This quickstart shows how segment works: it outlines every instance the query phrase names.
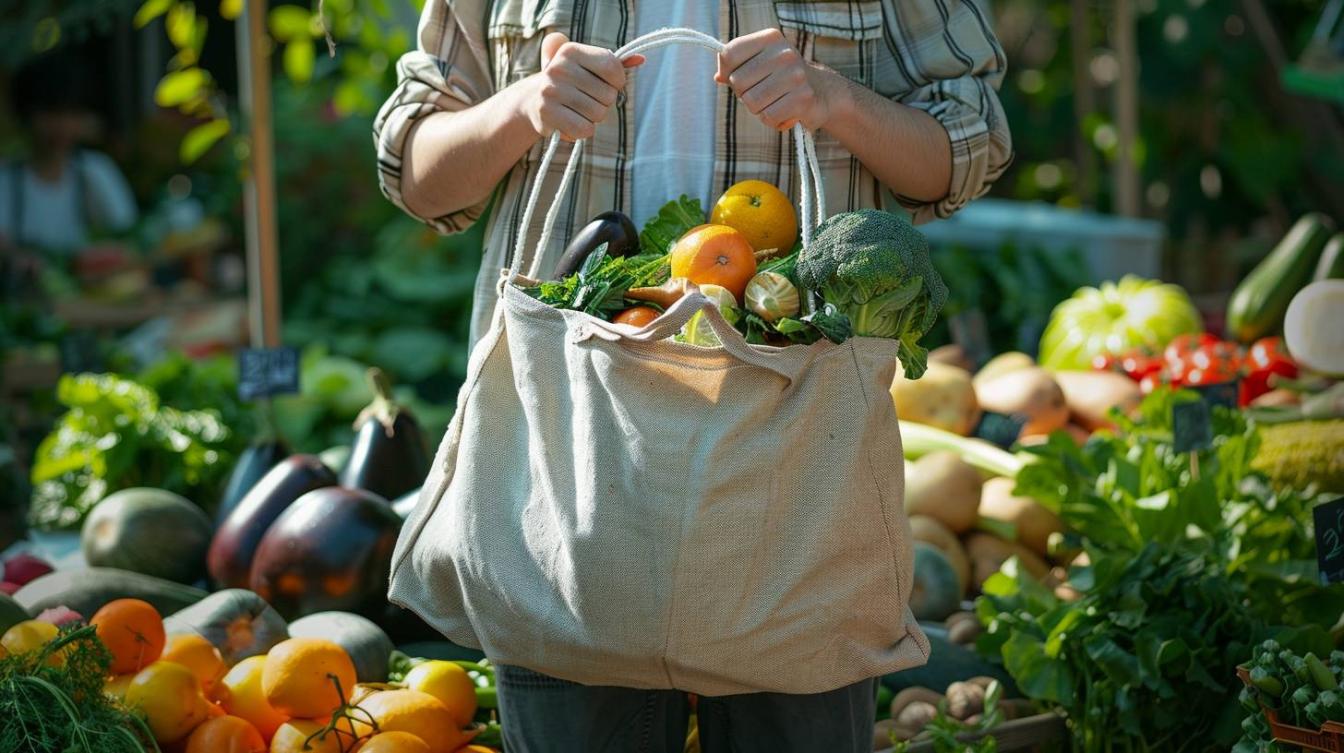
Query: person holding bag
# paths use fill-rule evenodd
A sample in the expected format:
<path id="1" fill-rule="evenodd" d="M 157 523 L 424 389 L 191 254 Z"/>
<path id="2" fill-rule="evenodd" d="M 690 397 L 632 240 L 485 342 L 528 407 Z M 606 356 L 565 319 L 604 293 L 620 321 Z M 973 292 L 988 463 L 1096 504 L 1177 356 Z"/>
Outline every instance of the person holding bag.
<path id="1" fill-rule="evenodd" d="M 420 48 L 398 62 L 400 84 L 374 122 L 380 180 L 390 199 L 444 233 L 466 229 L 494 199 L 472 322 L 473 353 L 456 413 L 394 555 L 390 596 L 457 642 L 482 648 L 499 666 L 500 705 L 509 751 L 680 751 L 690 710 L 686 692 L 694 692 L 703 751 L 871 750 L 875 676 L 923 663 L 929 646 L 908 611 L 912 545 L 903 511 L 899 432 L 885 388 L 894 371 L 894 345 L 873 337 L 776 348 L 746 345 L 697 292 L 638 331 L 539 303 L 510 283 L 523 273 L 548 275 L 571 233 L 600 211 L 620 209 L 642 224 L 666 200 L 682 193 L 708 200 L 742 178 L 772 181 L 801 201 L 804 244 L 819 220 L 836 212 L 900 203 L 919 220 L 948 215 L 986 190 L 1011 160 L 1011 141 L 994 91 L 1004 72 L 1004 57 L 983 13 L 972 1 L 774 2 L 428 0 L 420 27 Z M 715 326 L 724 347 L 707 350 L 665 340 L 699 310 Z"/>

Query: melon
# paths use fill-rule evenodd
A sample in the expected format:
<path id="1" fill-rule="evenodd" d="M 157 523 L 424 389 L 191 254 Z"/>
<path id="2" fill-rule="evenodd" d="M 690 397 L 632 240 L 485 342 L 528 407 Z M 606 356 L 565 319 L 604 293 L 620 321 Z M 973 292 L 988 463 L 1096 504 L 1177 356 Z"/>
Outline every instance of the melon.
<path id="1" fill-rule="evenodd" d="M 87 516 L 81 534 L 81 548 L 88 566 L 120 569 L 186 584 L 198 582 L 205 575 L 205 559 L 213 531 L 212 521 L 198 506 L 172 492 L 150 488 L 130 488 L 115 493 L 102 500 Z"/>
<path id="2" fill-rule="evenodd" d="M 910 607 L 916 619 L 923 621 L 942 621 L 960 607 L 961 590 L 957 575 L 948 559 L 937 547 L 925 542 L 915 542 L 914 555 L 914 575 L 910 598 Z"/>

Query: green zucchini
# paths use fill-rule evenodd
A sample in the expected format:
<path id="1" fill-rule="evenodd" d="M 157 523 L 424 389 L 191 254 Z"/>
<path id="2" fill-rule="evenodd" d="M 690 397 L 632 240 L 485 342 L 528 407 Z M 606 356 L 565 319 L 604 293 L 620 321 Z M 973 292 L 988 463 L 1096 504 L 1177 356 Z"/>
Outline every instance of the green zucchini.
<path id="1" fill-rule="evenodd" d="M 75 611 L 87 619 L 108 602 L 122 598 L 137 598 L 148 602 L 163 615 L 171 614 L 199 601 L 207 596 L 206 592 L 196 588 L 159 578 L 125 570 L 97 567 L 84 569 L 62 569 L 40 577 L 22 587 L 13 597 L 20 605 L 34 615 L 50 607 L 64 606 Z"/>
<path id="2" fill-rule="evenodd" d="M 1331 237 L 1324 247 L 1322 251 L 1313 276 L 1312 281 L 1319 281 L 1329 279 L 1344 279 L 1344 232 L 1340 232 Z"/>
<path id="3" fill-rule="evenodd" d="M 1268 256 L 1258 264 L 1234 290 L 1227 307 L 1226 333 L 1247 344 L 1280 328 L 1284 315 L 1293 296 L 1309 281 L 1332 229 L 1331 220 L 1320 213 L 1308 213 L 1299 219 Z"/>

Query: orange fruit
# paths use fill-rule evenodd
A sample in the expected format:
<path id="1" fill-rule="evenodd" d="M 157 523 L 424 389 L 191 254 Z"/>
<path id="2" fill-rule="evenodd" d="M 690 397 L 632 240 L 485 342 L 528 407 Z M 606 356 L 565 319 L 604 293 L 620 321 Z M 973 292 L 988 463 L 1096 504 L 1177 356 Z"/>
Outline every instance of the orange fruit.
<path id="1" fill-rule="evenodd" d="M 613 323 L 625 324 L 636 327 L 642 327 L 656 319 L 661 314 L 658 310 L 648 306 L 639 305 L 623 310 L 612 319 Z"/>
<path id="2" fill-rule="evenodd" d="M 471 723 L 477 709 L 476 685 L 463 667 L 451 661 L 433 660 L 415 666 L 405 676 L 403 683 L 407 688 L 425 693 L 437 699 L 448 709 L 459 726 L 466 726 Z"/>
<path id="3" fill-rule="evenodd" d="M 755 251 L 762 252 L 773 249 L 780 254 L 786 254 L 791 250 L 798 237 L 798 224 L 793 205 L 785 193 L 774 185 L 760 180 L 745 180 L 735 184 L 722 194 L 711 210 L 710 222 L 735 228 L 744 235 Z"/>
<path id="4" fill-rule="evenodd" d="M 8 654 L 18 655 L 42 649 L 45 645 L 59 636 L 59 629 L 53 624 L 36 620 L 25 620 L 13 625 L 0 636 L 0 647 Z M 48 658 L 47 665 L 58 666 L 63 663 L 63 649 Z"/>
<path id="5" fill-rule="evenodd" d="M 262 689 L 262 679 L 266 656 L 253 656 L 241 661 L 229 670 L 219 683 L 221 704 L 228 714 L 244 719 L 253 725 L 265 740 L 269 741 L 281 725 L 289 718 L 271 706 Z"/>
<path id="6" fill-rule="evenodd" d="M 296 719 L 285 723 L 278 728 L 270 743 L 269 753 L 344 753 L 344 749 L 349 748 L 354 737 L 342 727 L 340 731 L 330 731 L 309 740 L 310 736 L 316 734 L 326 726 L 329 720 L 320 721 L 316 720 Z"/>
<path id="7" fill-rule="evenodd" d="M 274 709 L 291 717 L 307 719 L 326 719 L 353 690 L 356 682 L 356 672 L 352 661 L 346 651 L 334 642 L 315 638 L 292 638 L 276 645 L 267 654 L 262 675 L 262 689 L 267 700 Z"/>
<path id="8" fill-rule="evenodd" d="M 138 599 L 119 599 L 108 603 L 98 610 L 89 621 L 96 627 L 98 636 L 110 651 L 113 658 L 110 670 L 116 674 L 137 672 L 159 658 L 165 645 L 165 636 L 162 618 L 152 605 Z"/>
<path id="9" fill-rule="evenodd" d="M 499 753 L 497 750 L 483 745 L 472 744 L 458 749 L 458 750 L 453 753 Z"/>
<path id="10" fill-rule="evenodd" d="M 395 689 L 373 693 L 360 702 L 360 707 L 376 720 L 379 732 L 399 731 L 409 733 L 422 739 L 430 747 L 430 753 L 452 753 L 467 743 L 475 733 L 462 731 L 461 726 L 447 707 L 434 697 L 420 691 L 408 689 Z M 360 734 L 367 734 L 370 730 L 366 724 L 357 724 Z"/>
<path id="11" fill-rule="evenodd" d="M 397 731 L 381 732 L 370 737 L 360 749 L 360 753 L 430 753 L 430 747 L 420 738 L 407 732 Z"/>
<path id="12" fill-rule="evenodd" d="M 207 720 L 191 732 L 186 744 L 185 753 L 266 753 L 267 745 L 256 728 L 248 722 L 238 717 L 226 715 Z"/>
<path id="13" fill-rule="evenodd" d="M 725 225 L 710 224 L 701 226 L 688 232 L 672 246 L 669 259 L 671 275 L 688 279 L 697 284 L 717 284 L 729 290 L 740 301 L 747 284 L 756 273 L 756 259 L 751 244 L 741 232 Z"/>
<path id="14" fill-rule="evenodd" d="M 168 638 L 167 643 L 160 658 L 187 666 L 197 677 L 201 684 L 203 690 L 207 695 L 211 694 L 216 684 L 229 671 L 218 649 L 208 640 L 196 633 L 174 635 Z"/>
<path id="15" fill-rule="evenodd" d="M 206 719 L 221 712 L 204 697 L 197 679 L 189 668 L 173 662 L 157 661 L 137 673 L 127 686 L 125 700 L 127 707 L 141 711 L 156 740 L 161 743 L 172 743 L 182 739 Z"/>

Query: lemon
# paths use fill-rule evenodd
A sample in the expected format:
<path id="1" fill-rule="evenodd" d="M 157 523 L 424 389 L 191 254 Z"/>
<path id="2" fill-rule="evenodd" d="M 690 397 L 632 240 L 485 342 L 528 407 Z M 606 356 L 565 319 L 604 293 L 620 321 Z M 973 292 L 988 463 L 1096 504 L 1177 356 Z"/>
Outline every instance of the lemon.
<path id="1" fill-rule="evenodd" d="M 702 310 L 693 315 L 683 327 L 679 335 L 680 340 L 690 344 L 707 347 L 716 347 L 722 344 Z M 730 291 L 722 286 L 713 284 L 702 284 L 698 286 L 701 293 L 711 300 L 730 323 L 735 322 L 737 315 L 737 300 Z"/>
<path id="2" fill-rule="evenodd" d="M 464 726 L 470 723 L 476 711 L 477 702 L 475 692 L 475 684 L 462 666 L 450 661 L 432 660 L 418 665 L 408 672 L 404 680 L 405 685 L 410 689 L 419 691 L 438 699 L 453 715 L 454 719 L 459 725 Z"/>

